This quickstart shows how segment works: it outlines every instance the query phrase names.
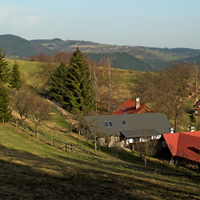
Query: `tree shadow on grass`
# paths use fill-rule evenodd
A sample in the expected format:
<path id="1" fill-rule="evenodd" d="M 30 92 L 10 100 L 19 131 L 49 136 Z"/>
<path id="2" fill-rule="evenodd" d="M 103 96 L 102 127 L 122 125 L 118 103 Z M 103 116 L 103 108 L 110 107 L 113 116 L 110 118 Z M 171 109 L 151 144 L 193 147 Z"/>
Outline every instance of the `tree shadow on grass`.
<path id="1" fill-rule="evenodd" d="M 53 158 L 45 158 L 23 151 L 12 149 L 10 149 L 0 145 L 0 154 L 2 155 L 0 161 L 0 199 L 70 199 L 140 199 L 153 199 L 157 198 L 166 199 L 189 199 L 187 198 L 198 199 L 199 192 L 198 191 L 199 185 L 191 190 L 183 190 L 183 188 L 179 188 L 179 185 L 175 186 L 162 181 L 162 178 L 158 181 L 154 178 L 150 178 L 144 173 L 133 172 L 129 169 L 122 169 L 118 166 L 114 168 L 115 163 L 110 166 L 107 164 L 101 164 L 89 158 L 88 159 L 82 158 L 80 159 L 72 155 L 70 156 L 65 155 L 68 153 L 59 154 L 55 154 Z M 47 170 L 52 170 L 51 173 L 48 171 L 44 173 L 43 168 L 50 168 Z M 61 172 L 56 175 L 56 171 Z"/>

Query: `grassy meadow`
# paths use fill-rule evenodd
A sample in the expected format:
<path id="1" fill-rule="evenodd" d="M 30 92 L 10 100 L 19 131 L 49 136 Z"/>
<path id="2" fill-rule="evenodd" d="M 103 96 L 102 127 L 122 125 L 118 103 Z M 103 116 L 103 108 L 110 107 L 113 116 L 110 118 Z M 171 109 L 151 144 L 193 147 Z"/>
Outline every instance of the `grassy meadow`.
<path id="1" fill-rule="evenodd" d="M 181 167 L 177 173 L 173 165 L 165 164 L 164 170 L 162 163 L 157 160 L 153 159 L 149 162 L 149 167 L 145 168 L 143 163 L 137 154 L 130 152 L 103 147 L 98 146 L 98 151 L 94 153 L 94 148 L 93 143 L 86 143 L 83 137 L 66 130 L 63 135 L 62 124 L 58 125 L 52 124 L 52 118 L 39 126 L 41 131 L 49 136 L 49 140 L 46 144 L 41 138 L 37 140 L 31 131 L 25 132 L 22 127 L 17 128 L 13 123 L 0 124 L 1 131 L 0 150 L 1 157 L 0 160 L 0 199 L 200 199 L 200 193 L 199 189 L 200 183 L 200 177 L 181 176 L 186 170 Z M 64 152 L 55 147 L 51 146 L 51 137 L 74 144 L 76 150 L 72 152 Z M 162 175 L 157 172 L 170 172 L 170 175 Z M 51 115 L 60 117 L 54 110 Z"/>

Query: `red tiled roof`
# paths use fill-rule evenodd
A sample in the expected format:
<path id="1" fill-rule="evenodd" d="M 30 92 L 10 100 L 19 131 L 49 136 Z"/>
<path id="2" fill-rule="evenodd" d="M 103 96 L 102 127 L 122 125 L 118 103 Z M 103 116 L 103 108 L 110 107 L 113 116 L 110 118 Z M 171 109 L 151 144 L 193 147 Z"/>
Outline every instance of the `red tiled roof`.
<path id="1" fill-rule="evenodd" d="M 147 110 L 147 112 L 153 112 L 149 107 L 143 104 L 139 104 L 141 105 L 136 109 L 136 101 L 130 99 L 128 100 L 122 105 L 113 113 L 111 114 L 114 115 L 129 114 L 136 114 L 140 113 L 145 110 Z"/>
<path id="2" fill-rule="evenodd" d="M 192 132 L 186 132 L 163 134 L 163 136 L 172 155 L 180 157 L 197 162 L 200 162 L 200 131 L 194 131 Z"/>

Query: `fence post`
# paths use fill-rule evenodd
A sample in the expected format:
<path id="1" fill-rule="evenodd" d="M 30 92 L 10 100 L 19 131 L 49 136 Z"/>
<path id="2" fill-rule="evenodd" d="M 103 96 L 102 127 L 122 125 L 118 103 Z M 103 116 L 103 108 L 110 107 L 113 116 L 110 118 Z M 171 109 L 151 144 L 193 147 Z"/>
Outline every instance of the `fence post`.
<path id="1" fill-rule="evenodd" d="M 52 146 L 54 146 L 54 138 L 52 138 Z"/>
<path id="2" fill-rule="evenodd" d="M 65 153 L 65 143 L 63 141 L 63 150 Z"/>
<path id="3" fill-rule="evenodd" d="M 69 144 L 65 143 L 65 149 L 68 153 L 68 145 Z"/>
<path id="4" fill-rule="evenodd" d="M 18 127 L 18 120 L 16 120 L 16 127 Z"/>
<path id="5" fill-rule="evenodd" d="M 73 144 L 71 144 L 71 150 L 73 153 Z"/>
<path id="6" fill-rule="evenodd" d="M 48 137 L 49 136 L 45 135 L 45 142 L 48 143 Z"/>

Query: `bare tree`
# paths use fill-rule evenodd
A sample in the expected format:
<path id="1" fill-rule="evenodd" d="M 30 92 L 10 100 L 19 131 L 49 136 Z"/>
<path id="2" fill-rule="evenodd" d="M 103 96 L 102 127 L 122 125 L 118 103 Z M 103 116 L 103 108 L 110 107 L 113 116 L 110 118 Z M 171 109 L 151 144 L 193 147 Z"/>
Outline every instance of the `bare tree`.
<path id="1" fill-rule="evenodd" d="M 97 106 L 98 99 L 100 95 L 99 89 L 100 89 L 102 82 L 101 83 L 102 76 L 101 71 L 95 62 L 93 62 L 89 59 L 87 59 L 88 67 L 89 65 L 90 75 L 90 79 L 92 83 L 93 87 L 94 95 L 95 107 L 96 115 L 98 111 L 98 104 Z"/>
<path id="2" fill-rule="evenodd" d="M 186 88 L 187 83 L 191 81 L 193 68 L 189 64 L 185 63 L 180 64 L 175 64 L 168 67 L 164 70 L 153 72 L 143 72 L 137 73 L 131 76 L 131 81 L 130 90 L 134 97 L 140 97 L 142 103 L 149 103 L 151 108 L 156 112 L 160 112 L 164 114 L 173 121 L 174 128 L 177 132 L 181 122 L 182 121 L 182 117 L 185 111 L 187 100 L 188 102 L 188 92 Z"/>
<path id="3" fill-rule="evenodd" d="M 35 131 L 37 135 L 38 138 L 38 129 L 40 122 L 46 120 L 48 117 L 51 107 L 50 103 L 48 101 L 37 96 L 31 95 L 31 100 L 29 106 L 30 113 L 32 117 L 32 119 L 35 125 Z"/>
<path id="4" fill-rule="evenodd" d="M 147 103 L 152 102 L 152 101 L 154 97 L 157 92 L 157 88 L 155 86 L 155 82 L 154 84 L 156 74 L 151 72 L 130 72 L 130 79 L 128 85 L 132 98 L 133 99 L 139 97 L 142 103 Z"/>
<path id="5" fill-rule="evenodd" d="M 103 61 L 101 65 L 102 65 L 101 72 L 102 76 L 101 80 L 103 89 L 102 87 L 101 101 L 106 102 L 107 104 L 107 110 L 108 114 L 110 114 L 112 113 L 112 109 L 114 105 L 117 101 L 120 95 L 120 91 L 119 93 L 120 88 L 120 84 L 122 80 L 122 75 L 120 71 L 111 67 L 111 65 L 109 57 L 106 57 Z"/>
<path id="6" fill-rule="evenodd" d="M 143 157 L 145 165 L 146 168 L 147 164 L 147 163 L 151 157 L 155 155 L 156 151 L 157 140 L 156 142 L 156 140 L 152 140 L 147 137 L 144 137 L 142 138 L 147 141 L 143 142 L 138 142 L 136 145 L 137 150 L 139 153 L 141 158 Z"/>
<path id="7" fill-rule="evenodd" d="M 188 64 L 176 64 L 171 66 L 170 66 L 165 70 L 161 72 L 160 73 L 160 77 L 158 95 L 156 99 L 156 102 L 157 106 L 155 110 L 157 111 L 161 110 L 162 113 L 167 115 L 169 119 L 172 119 L 173 121 L 175 131 L 178 131 L 179 126 L 178 125 L 181 121 L 184 111 L 185 113 L 186 104 L 188 100 L 188 93 L 186 89 L 186 85 L 190 80 L 192 76 L 192 69 L 190 65 Z"/>
<path id="8" fill-rule="evenodd" d="M 95 146 L 94 149 L 96 152 L 97 150 L 97 144 L 98 140 L 102 139 L 100 138 L 104 138 L 106 137 L 106 133 L 94 122 L 96 121 L 87 121 L 85 118 L 81 117 L 80 116 L 79 123 L 79 130 L 82 136 L 83 135 L 86 139 L 88 141 L 94 141 Z"/>
<path id="9" fill-rule="evenodd" d="M 22 125 L 26 124 L 25 123 L 25 119 L 26 120 L 30 113 L 30 103 L 31 97 L 30 93 L 26 90 L 18 90 L 20 91 L 16 91 L 12 97 L 12 104 L 13 108 L 15 108 L 18 112 L 20 116 L 22 121 Z"/>

